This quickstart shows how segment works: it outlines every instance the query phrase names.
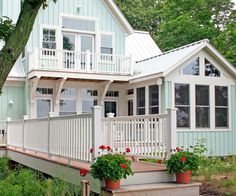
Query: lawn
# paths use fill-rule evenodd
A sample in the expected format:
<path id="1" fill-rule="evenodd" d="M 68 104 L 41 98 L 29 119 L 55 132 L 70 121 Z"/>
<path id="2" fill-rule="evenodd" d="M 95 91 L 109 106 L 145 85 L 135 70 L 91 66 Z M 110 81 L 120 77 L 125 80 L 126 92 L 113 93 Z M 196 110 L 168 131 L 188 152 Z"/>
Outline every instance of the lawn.
<path id="1" fill-rule="evenodd" d="M 227 157 L 213 157 L 203 158 L 203 160 L 199 168 L 199 169 L 192 178 L 195 181 L 201 182 L 202 183 L 201 190 L 201 195 L 236 195 L 236 156 L 231 156 Z"/>

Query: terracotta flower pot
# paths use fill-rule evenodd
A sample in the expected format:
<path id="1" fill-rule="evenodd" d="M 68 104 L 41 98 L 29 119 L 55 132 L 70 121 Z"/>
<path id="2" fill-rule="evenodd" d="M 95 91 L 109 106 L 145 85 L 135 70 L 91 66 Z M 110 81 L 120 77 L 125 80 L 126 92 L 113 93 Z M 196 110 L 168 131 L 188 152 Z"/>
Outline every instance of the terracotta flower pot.
<path id="1" fill-rule="evenodd" d="M 106 189 L 119 189 L 120 187 L 120 180 L 114 181 L 107 179 L 105 179 L 105 185 Z"/>
<path id="2" fill-rule="evenodd" d="M 176 173 L 176 181 L 177 183 L 186 184 L 190 183 L 191 170 L 188 170 L 188 171 L 181 173 Z"/>

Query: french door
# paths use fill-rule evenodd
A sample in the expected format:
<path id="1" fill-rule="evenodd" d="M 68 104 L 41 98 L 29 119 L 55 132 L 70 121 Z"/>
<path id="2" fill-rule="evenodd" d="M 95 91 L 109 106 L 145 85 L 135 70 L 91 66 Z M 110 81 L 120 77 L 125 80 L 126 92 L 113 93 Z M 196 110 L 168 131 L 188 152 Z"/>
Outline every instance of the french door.
<path id="1" fill-rule="evenodd" d="M 73 33 L 63 33 L 63 64 L 64 68 L 69 69 L 74 69 L 85 70 L 87 69 L 86 64 L 86 51 L 94 52 L 94 36 L 90 35 L 79 34 Z M 90 68 L 91 70 L 92 62 L 92 56 L 91 54 L 90 61 Z"/>

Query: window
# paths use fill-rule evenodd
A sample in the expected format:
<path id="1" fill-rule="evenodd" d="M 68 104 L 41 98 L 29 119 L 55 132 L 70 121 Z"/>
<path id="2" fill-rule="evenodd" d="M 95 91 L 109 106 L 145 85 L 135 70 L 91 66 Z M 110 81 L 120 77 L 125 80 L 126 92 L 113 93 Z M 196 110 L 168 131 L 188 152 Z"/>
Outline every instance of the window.
<path id="1" fill-rule="evenodd" d="M 187 128 L 190 127 L 190 112 L 189 89 L 189 85 L 187 84 L 177 84 L 179 83 L 175 84 L 175 106 L 178 110 L 177 111 L 177 127 L 183 127 Z"/>
<path id="2" fill-rule="evenodd" d="M 159 112 L 159 87 L 156 85 L 152 85 L 154 86 L 149 86 L 149 114 L 158 114 Z"/>
<path id="3" fill-rule="evenodd" d="M 98 94 L 97 90 L 86 89 L 82 89 L 82 113 L 89 113 L 91 112 L 91 108 L 96 105 L 98 104 L 97 98 Z"/>
<path id="4" fill-rule="evenodd" d="M 106 96 L 107 97 L 119 97 L 119 91 L 107 91 Z"/>
<path id="5" fill-rule="evenodd" d="M 203 85 L 197 85 L 195 86 L 196 108 L 196 126 L 197 128 L 210 127 L 210 113 L 209 96 L 209 86 Z"/>
<path id="6" fill-rule="evenodd" d="M 222 86 L 215 86 L 215 127 L 218 128 L 222 128 L 228 127 L 228 87 Z"/>
<path id="7" fill-rule="evenodd" d="M 112 41 L 112 35 L 101 35 L 101 54 L 106 54 L 110 55 L 113 54 L 113 49 L 112 44 L 113 46 Z"/>
<path id="8" fill-rule="evenodd" d="M 128 100 L 128 116 L 133 116 L 133 100 Z"/>
<path id="9" fill-rule="evenodd" d="M 199 58 L 198 58 L 194 60 L 183 69 L 183 74 L 186 75 L 199 75 L 199 66 L 200 68 L 199 63 Z"/>
<path id="10" fill-rule="evenodd" d="M 143 88 L 137 88 L 137 115 L 145 115 L 145 87 L 141 87 Z"/>
<path id="11" fill-rule="evenodd" d="M 71 29 L 82 31 L 96 32 L 95 31 L 95 21 L 89 20 L 76 19 L 66 18 L 62 18 L 62 28 Z"/>
<path id="12" fill-rule="evenodd" d="M 59 115 L 69 115 L 76 114 L 76 92 L 77 92 L 75 88 L 65 88 L 63 89 L 62 89 L 61 93 L 60 106 L 60 110 Z"/>
<path id="13" fill-rule="evenodd" d="M 36 90 L 36 94 L 39 95 L 53 95 L 53 88 L 37 88 Z"/>
<path id="14" fill-rule="evenodd" d="M 220 71 L 210 62 L 206 59 L 205 60 L 205 76 L 218 77 L 220 77 Z"/>
<path id="15" fill-rule="evenodd" d="M 46 49 L 56 49 L 56 31 L 52 29 L 43 29 L 43 38 L 42 47 Z"/>
<path id="16" fill-rule="evenodd" d="M 127 95 L 133 95 L 134 93 L 134 89 L 128 89 L 127 91 Z"/>
<path id="17" fill-rule="evenodd" d="M 51 100 L 49 99 L 37 99 L 37 118 L 43 118 L 48 117 L 48 115 L 51 110 Z"/>

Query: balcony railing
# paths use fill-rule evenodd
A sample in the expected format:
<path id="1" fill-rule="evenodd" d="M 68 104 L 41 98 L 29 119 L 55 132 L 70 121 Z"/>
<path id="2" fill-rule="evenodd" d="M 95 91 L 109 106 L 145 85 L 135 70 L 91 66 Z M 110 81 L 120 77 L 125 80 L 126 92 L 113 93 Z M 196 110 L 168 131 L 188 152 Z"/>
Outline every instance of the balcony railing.
<path id="1" fill-rule="evenodd" d="M 45 69 L 46 70 L 63 70 L 83 72 L 99 73 L 106 74 L 132 75 L 133 71 L 131 58 L 130 56 L 118 55 L 101 54 L 97 53 L 91 53 L 90 51 L 82 52 L 59 50 L 43 49 L 35 48 L 33 52 L 29 56 L 29 70 Z"/>

